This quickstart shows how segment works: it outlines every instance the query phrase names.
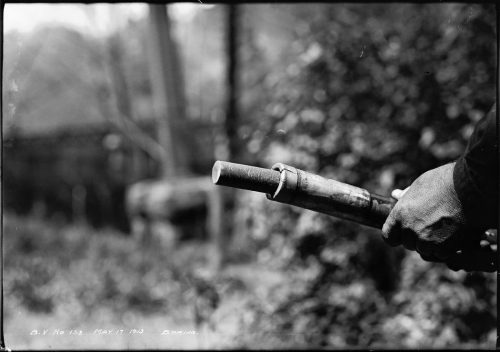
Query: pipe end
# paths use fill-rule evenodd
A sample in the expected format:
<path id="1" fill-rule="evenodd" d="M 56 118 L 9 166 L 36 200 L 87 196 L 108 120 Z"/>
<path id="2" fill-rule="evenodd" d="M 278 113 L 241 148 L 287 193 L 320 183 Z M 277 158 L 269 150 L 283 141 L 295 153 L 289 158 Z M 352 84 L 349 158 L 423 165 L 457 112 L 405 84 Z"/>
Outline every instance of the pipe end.
<path id="1" fill-rule="evenodd" d="M 219 160 L 215 162 L 212 169 L 212 182 L 217 185 L 219 181 L 221 173 L 221 170 L 222 166 L 220 161 Z"/>

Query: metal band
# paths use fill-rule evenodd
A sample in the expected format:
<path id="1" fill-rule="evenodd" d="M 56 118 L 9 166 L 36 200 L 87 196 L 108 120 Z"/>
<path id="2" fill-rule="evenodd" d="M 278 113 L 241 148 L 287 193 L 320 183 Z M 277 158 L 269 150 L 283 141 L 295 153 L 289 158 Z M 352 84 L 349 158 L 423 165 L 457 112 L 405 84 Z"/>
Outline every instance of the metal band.
<path id="1" fill-rule="evenodd" d="M 286 203 L 291 202 L 296 194 L 300 177 L 297 169 L 291 166 L 281 163 L 277 163 L 272 166 L 272 170 L 280 171 L 280 182 L 277 189 L 273 195 L 267 194 L 268 199 Z"/>

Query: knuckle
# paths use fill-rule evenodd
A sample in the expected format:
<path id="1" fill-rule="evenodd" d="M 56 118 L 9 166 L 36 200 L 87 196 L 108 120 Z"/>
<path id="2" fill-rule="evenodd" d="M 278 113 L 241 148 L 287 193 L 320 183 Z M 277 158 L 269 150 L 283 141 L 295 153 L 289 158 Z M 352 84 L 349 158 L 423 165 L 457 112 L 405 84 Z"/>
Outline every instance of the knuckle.
<path id="1" fill-rule="evenodd" d="M 429 243 L 429 242 L 422 240 L 417 240 L 416 247 L 417 253 L 418 251 L 420 255 L 423 255 L 428 256 L 432 254 L 432 244 Z"/>
<path id="2" fill-rule="evenodd" d="M 424 260 L 430 262 L 441 262 L 443 261 L 434 256 L 430 255 L 426 255 L 419 253 L 420 257 Z"/>
<path id="3" fill-rule="evenodd" d="M 406 228 L 401 231 L 401 241 L 404 247 L 409 250 L 416 250 L 416 246 L 417 238 L 412 230 Z"/>
<path id="4" fill-rule="evenodd" d="M 398 223 L 398 222 L 394 213 L 393 215 L 393 212 L 391 212 L 385 222 L 382 228 L 382 232 L 388 237 L 392 237 L 391 236 L 396 230 Z"/>
<path id="5" fill-rule="evenodd" d="M 393 247 L 400 245 L 401 243 L 399 231 L 397 227 L 394 226 L 389 229 L 388 229 L 384 232 L 382 237 L 385 242 L 389 245 Z"/>

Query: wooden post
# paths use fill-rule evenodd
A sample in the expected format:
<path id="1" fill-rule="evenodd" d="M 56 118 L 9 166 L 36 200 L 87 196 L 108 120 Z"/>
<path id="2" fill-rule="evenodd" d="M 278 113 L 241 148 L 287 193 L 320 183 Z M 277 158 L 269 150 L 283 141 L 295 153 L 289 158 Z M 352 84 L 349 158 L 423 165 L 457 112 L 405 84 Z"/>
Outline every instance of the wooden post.
<path id="1" fill-rule="evenodd" d="M 500 300 L 500 260 L 498 260 L 497 277 L 497 328 L 496 349 L 500 351 L 500 307 L 498 303 Z M 497 56 L 496 83 L 497 91 L 496 89 L 497 97 L 497 107 L 500 96 L 500 59 L 500 54 L 499 49 L 497 43 Z M 497 37 L 500 30 L 500 18 L 499 20 L 500 12 L 500 5 L 497 3 L 495 7 L 497 18 L 496 22 L 497 32 Z M 497 139 L 500 135 L 500 125 L 497 121 L 496 129 L 497 127 Z M 497 243 L 499 243 L 500 231 L 497 230 Z M 497 199 L 498 210 L 500 208 L 500 199 Z M 500 175 L 500 164 L 499 162 L 497 168 Z M 499 154 L 498 157 L 500 157 L 500 149 L 498 150 Z"/>
<path id="2" fill-rule="evenodd" d="M 210 241 L 212 241 L 214 251 L 212 261 L 213 268 L 215 272 L 219 272 L 221 270 L 224 259 L 224 240 L 222 236 L 223 232 L 223 203 L 222 192 L 221 190 L 210 185 L 212 189 L 207 192 L 207 205 L 208 211 L 207 218 L 208 222 L 207 231 L 210 235 Z"/>
<path id="3" fill-rule="evenodd" d="M 240 142 L 237 135 L 238 123 L 239 121 L 237 100 L 240 94 L 238 80 L 239 58 L 238 52 L 240 32 L 240 9 L 239 5 L 229 4 L 226 9 L 226 56 L 227 60 L 226 83 L 226 101 L 224 125 L 223 126 L 227 149 L 225 154 L 228 156 L 228 160 L 238 162 L 240 155 Z M 221 265 L 225 260 L 225 255 L 229 247 L 227 243 L 234 241 L 234 235 L 239 236 L 235 231 L 238 227 L 233 214 L 234 214 L 236 198 L 236 190 L 230 189 L 222 189 L 221 207 L 224 209 L 226 221 L 223 226 L 217 242 Z"/>
<path id="4" fill-rule="evenodd" d="M 3 247 L 3 215 L 0 218 L 0 318 L 0 339 L 0 349 L 5 350 L 3 318 L 4 317 L 3 310 L 3 302 L 4 304 L 3 295 L 4 262 Z M 4 181 L 2 169 L 2 158 L 0 158 L 0 204 L 4 205 L 3 204 L 3 183 Z M 3 28 L 4 22 L 3 20 L 4 16 L 4 7 L 5 3 L 3 1 L 0 5 L 0 10 L 1 14 L 0 19 L 0 34 L 3 39 L 4 26 Z M 0 116 L 0 145 L 3 145 L 3 121 Z M 3 57 L 3 45 L 0 45 L 0 57 L 4 58 Z M 0 73 L 1 82 L 3 82 L 3 69 Z"/>
<path id="5" fill-rule="evenodd" d="M 153 108 L 158 124 L 158 138 L 160 143 L 166 150 L 161 171 L 163 177 L 169 178 L 186 174 L 186 163 L 181 144 L 178 138 L 179 126 L 185 121 L 186 109 L 186 100 L 184 94 L 184 85 L 176 46 L 171 36 L 170 29 L 170 23 L 166 5 L 149 4 L 150 27 L 149 36 L 149 63 L 153 94 Z"/>
<path id="6" fill-rule="evenodd" d="M 238 5 L 230 4 L 227 9 L 227 27 L 226 31 L 227 35 L 227 58 L 228 62 L 227 75 L 227 97 L 225 123 L 225 129 L 228 140 L 229 158 L 233 161 L 238 161 L 239 153 L 239 140 L 237 136 L 238 118 L 238 112 L 237 99 L 239 95 L 239 89 L 237 73 L 239 64 L 238 55 L 239 21 L 240 14 Z"/>

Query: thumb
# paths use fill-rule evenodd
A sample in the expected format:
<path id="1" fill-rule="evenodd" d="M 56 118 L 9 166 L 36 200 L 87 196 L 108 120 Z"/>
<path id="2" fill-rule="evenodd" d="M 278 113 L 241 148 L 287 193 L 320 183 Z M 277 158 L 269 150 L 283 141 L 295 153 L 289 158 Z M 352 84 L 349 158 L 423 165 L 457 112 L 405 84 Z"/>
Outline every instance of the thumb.
<path id="1" fill-rule="evenodd" d="M 383 226 L 382 231 L 382 237 L 386 243 L 390 245 L 391 246 L 396 246 L 401 245 L 401 237 L 400 232 L 397 227 L 397 222 L 393 213 L 394 212 L 391 212 L 388 217 Z"/>
<path id="2" fill-rule="evenodd" d="M 391 194 L 392 197 L 398 200 L 402 197 L 403 197 L 405 193 L 406 193 L 409 188 L 408 186 L 407 188 L 403 190 L 397 189 L 393 190 Z"/>

